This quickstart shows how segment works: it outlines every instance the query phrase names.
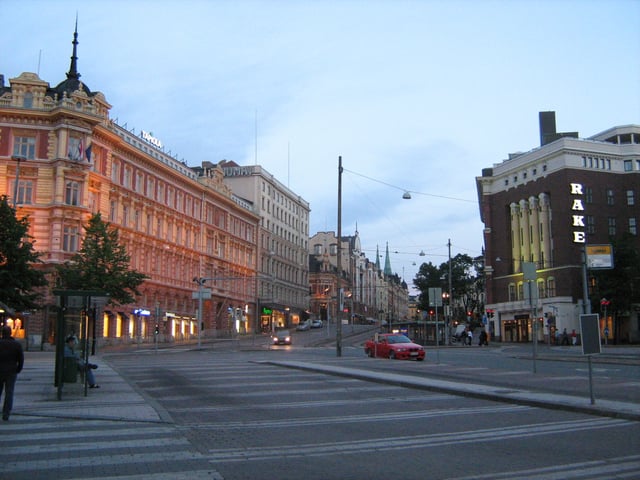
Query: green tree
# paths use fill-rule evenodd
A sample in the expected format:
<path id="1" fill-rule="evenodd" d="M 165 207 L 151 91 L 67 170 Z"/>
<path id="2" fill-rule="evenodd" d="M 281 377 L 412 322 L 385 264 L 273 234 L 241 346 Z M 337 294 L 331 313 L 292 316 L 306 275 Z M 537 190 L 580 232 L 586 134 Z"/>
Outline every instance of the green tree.
<path id="1" fill-rule="evenodd" d="M 465 319 L 467 311 L 480 311 L 480 295 L 478 289 L 482 287 L 479 269 L 481 265 L 478 261 L 465 254 L 459 254 L 451 258 L 451 289 L 453 290 L 454 304 L 461 304 L 463 308 L 453 312 L 454 318 Z M 427 310 L 429 306 L 428 288 L 441 288 L 443 292 L 449 292 L 449 262 L 447 261 L 438 266 L 434 266 L 431 262 L 422 264 L 414 280 L 414 285 L 420 292 L 418 303 L 418 309 Z"/>
<path id="2" fill-rule="evenodd" d="M 40 295 L 33 289 L 46 285 L 47 281 L 43 271 L 34 267 L 40 262 L 39 258 L 41 254 L 34 249 L 34 243 L 28 234 L 29 224 L 28 216 L 17 220 L 15 209 L 10 206 L 7 196 L 2 195 L 0 199 L 0 257 L 0 300 L 8 306 L 18 311 L 30 310 L 37 307 L 37 301 Z"/>
<path id="3" fill-rule="evenodd" d="M 601 310 L 600 302 L 604 297 L 612 303 L 607 307 L 608 313 L 614 315 L 616 332 L 615 336 L 618 340 L 620 335 L 621 318 L 629 316 L 634 304 L 640 303 L 640 253 L 636 246 L 636 237 L 626 233 L 618 238 L 612 239 L 612 243 L 614 255 L 614 268 L 606 270 L 593 270 L 592 274 L 595 281 L 595 288 L 591 290 L 592 311 L 597 312 Z"/>
<path id="4" fill-rule="evenodd" d="M 442 264 L 439 268 L 430 262 L 428 263 L 424 263 L 420 266 L 419 270 L 414 279 L 413 284 L 420 292 L 418 300 L 418 308 L 424 311 L 429 310 L 429 301 L 428 288 L 442 288 L 444 292 L 447 288 L 447 278 L 442 270 Z"/>
<path id="5" fill-rule="evenodd" d="M 141 273 L 130 269 L 130 257 L 127 253 L 125 247 L 119 243 L 118 231 L 107 222 L 103 221 L 99 213 L 92 216 L 86 226 L 81 249 L 67 262 L 58 268 L 60 287 L 73 290 L 96 290 L 108 293 L 112 304 L 127 304 L 134 303 L 135 299 L 134 295 L 139 295 L 138 286 L 148 277 Z"/>

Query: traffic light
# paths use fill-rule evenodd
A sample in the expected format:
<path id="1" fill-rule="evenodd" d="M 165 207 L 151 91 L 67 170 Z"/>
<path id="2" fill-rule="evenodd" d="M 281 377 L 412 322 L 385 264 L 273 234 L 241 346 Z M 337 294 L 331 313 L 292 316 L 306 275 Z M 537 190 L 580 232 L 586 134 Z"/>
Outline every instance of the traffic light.
<path id="1" fill-rule="evenodd" d="M 158 335 L 159 333 L 159 324 L 155 324 L 155 334 Z"/>

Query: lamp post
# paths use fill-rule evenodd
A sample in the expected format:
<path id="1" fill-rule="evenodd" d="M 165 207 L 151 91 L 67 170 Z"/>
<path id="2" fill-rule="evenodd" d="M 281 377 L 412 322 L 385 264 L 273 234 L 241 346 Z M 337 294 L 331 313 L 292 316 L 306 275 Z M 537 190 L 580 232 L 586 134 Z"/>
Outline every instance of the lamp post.
<path id="1" fill-rule="evenodd" d="M 15 161 L 17 162 L 15 182 L 14 184 L 13 205 L 14 210 L 16 208 L 18 192 L 19 181 L 20 167 L 20 162 L 26 160 L 26 157 L 18 155 L 14 155 L 10 158 Z"/>
<path id="2" fill-rule="evenodd" d="M 201 341 L 202 319 L 203 300 L 204 292 L 204 285 L 207 279 L 202 277 L 196 277 L 192 280 L 198 285 L 198 305 L 197 320 L 198 342 L 198 348 L 202 347 L 201 346 Z"/>
<path id="3" fill-rule="evenodd" d="M 343 171 L 342 162 L 342 157 L 338 156 L 338 190 L 337 223 L 337 291 L 341 302 L 342 299 L 341 276 L 341 244 L 342 196 L 342 175 Z M 336 354 L 339 358 L 342 354 L 342 328 L 340 311 L 341 307 L 337 309 L 336 320 Z"/>

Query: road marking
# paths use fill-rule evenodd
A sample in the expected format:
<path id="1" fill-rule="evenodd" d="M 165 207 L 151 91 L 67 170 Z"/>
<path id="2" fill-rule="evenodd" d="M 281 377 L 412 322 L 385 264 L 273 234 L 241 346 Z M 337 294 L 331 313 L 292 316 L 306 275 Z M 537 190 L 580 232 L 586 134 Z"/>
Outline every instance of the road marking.
<path id="1" fill-rule="evenodd" d="M 591 461 L 530 469 L 501 472 L 495 472 L 488 474 L 474 475 L 462 477 L 457 477 L 457 480 L 496 480 L 517 478 L 521 480 L 564 480 L 574 478 L 635 478 L 640 470 L 640 455 L 611 458 L 604 460 Z"/>
<path id="2" fill-rule="evenodd" d="M 353 455 L 376 452 L 387 454 L 391 451 L 425 448 L 433 448 L 454 445 L 475 444 L 479 442 L 487 442 L 546 435 L 554 435 L 580 431 L 610 428 L 618 428 L 622 426 L 635 426 L 636 422 L 617 419 L 597 419 L 590 418 L 581 420 L 536 424 L 457 432 L 453 433 L 431 434 L 361 440 L 352 440 L 344 442 L 319 443 L 302 445 L 298 444 L 261 447 L 253 446 L 244 448 L 210 449 L 208 457 L 213 463 L 220 463 L 271 460 L 285 456 L 289 458 L 334 455 Z"/>

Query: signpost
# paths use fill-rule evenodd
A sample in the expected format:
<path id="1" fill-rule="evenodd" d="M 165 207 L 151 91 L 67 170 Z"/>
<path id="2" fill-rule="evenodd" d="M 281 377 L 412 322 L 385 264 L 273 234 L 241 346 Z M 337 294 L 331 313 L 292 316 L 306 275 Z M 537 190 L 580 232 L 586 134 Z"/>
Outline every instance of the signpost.
<path id="1" fill-rule="evenodd" d="M 440 360 L 439 353 L 439 335 L 438 312 L 438 306 L 442 306 L 442 288 L 428 288 L 429 300 L 429 305 L 435 307 L 435 334 L 436 342 L 437 364 Z"/>
<path id="2" fill-rule="evenodd" d="M 580 314 L 580 323 L 583 355 L 587 355 L 588 361 L 589 388 L 590 392 L 590 398 L 591 404 L 595 404 L 593 389 L 592 374 L 592 368 L 591 355 L 601 353 L 601 345 L 599 323 L 599 318 L 598 314 Z"/>

